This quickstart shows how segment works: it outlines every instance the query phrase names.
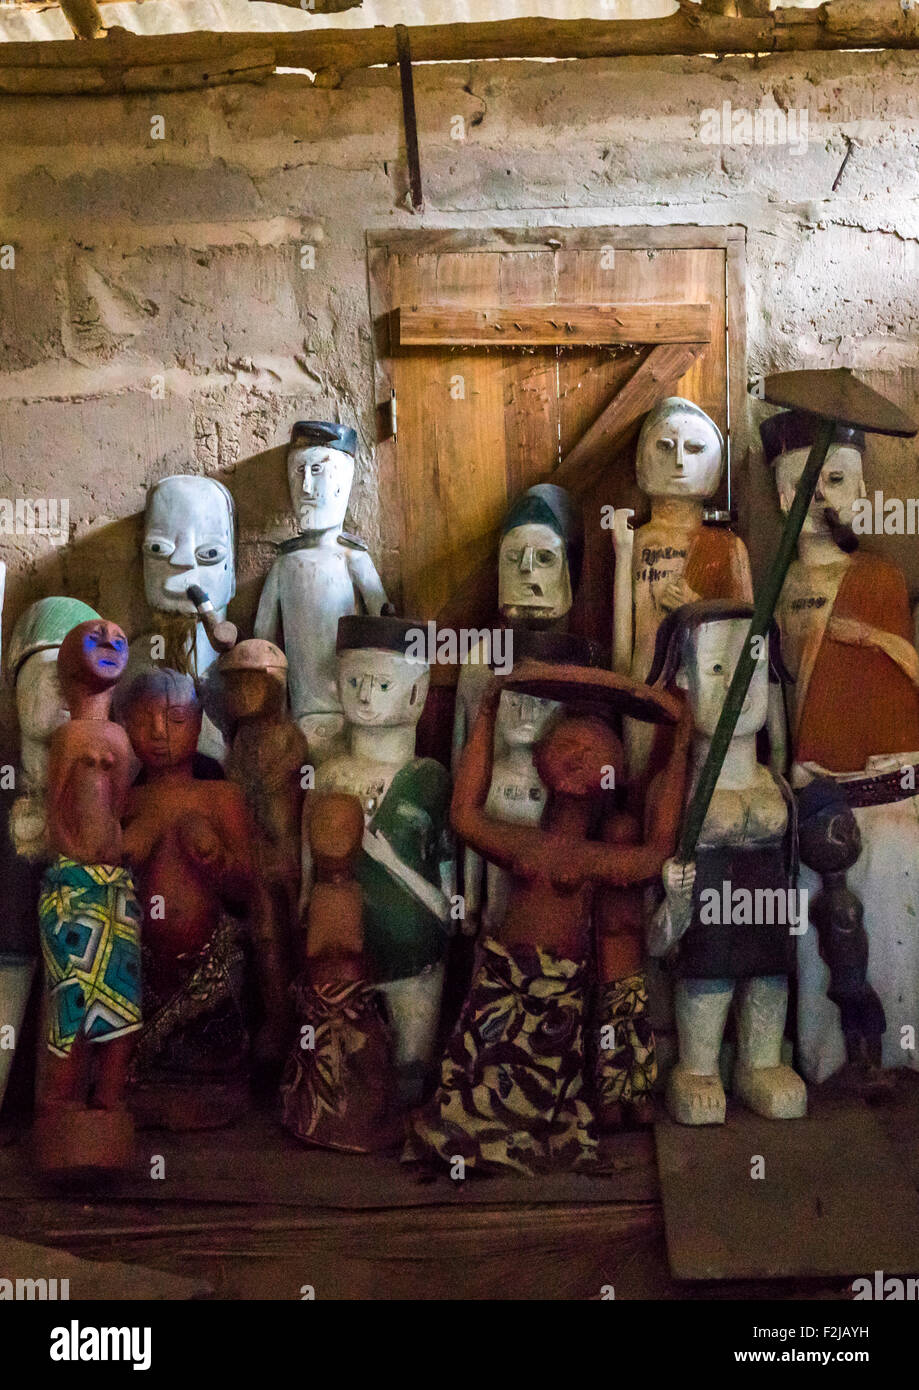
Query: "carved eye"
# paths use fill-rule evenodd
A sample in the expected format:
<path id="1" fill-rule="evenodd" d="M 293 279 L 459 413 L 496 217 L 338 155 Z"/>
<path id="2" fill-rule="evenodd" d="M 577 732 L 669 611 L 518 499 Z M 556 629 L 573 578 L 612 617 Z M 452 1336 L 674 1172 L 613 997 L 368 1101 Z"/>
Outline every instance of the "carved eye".
<path id="1" fill-rule="evenodd" d="M 171 555 L 175 549 L 174 543 L 167 539 L 162 537 L 149 537 L 145 539 L 143 549 L 146 554 L 154 557 L 165 558 Z"/>
<path id="2" fill-rule="evenodd" d="M 380 681 L 380 689 L 385 692 L 389 690 L 391 682 L 387 681 Z"/>
<path id="3" fill-rule="evenodd" d="M 724 669 L 723 663 L 718 662 L 714 662 L 712 668 L 712 672 L 715 674 L 719 674 L 723 673 Z"/>
<path id="4" fill-rule="evenodd" d="M 509 562 L 514 564 L 519 563 L 522 553 L 521 549 L 508 549 L 506 552 L 506 557 Z"/>
<path id="5" fill-rule="evenodd" d="M 195 554 L 198 561 L 203 564 L 213 564 L 224 558 L 225 554 L 224 547 L 220 545 L 211 543 L 202 545 L 197 548 Z"/>
<path id="6" fill-rule="evenodd" d="M 554 564 L 556 560 L 556 553 L 551 550 L 543 549 L 536 552 L 537 562 L 542 566 L 548 566 Z"/>
<path id="7" fill-rule="evenodd" d="M 845 480 L 845 475 L 841 472 L 832 472 L 828 478 L 829 483 L 835 485 L 842 484 Z"/>
<path id="8" fill-rule="evenodd" d="M 657 448 L 662 451 L 667 452 L 672 452 L 675 448 L 675 441 L 671 438 L 660 438 L 657 443 Z"/>
<path id="9" fill-rule="evenodd" d="M 311 473 L 315 475 L 323 472 L 323 468 L 322 464 L 317 463 L 313 463 L 310 469 Z"/>
<path id="10" fill-rule="evenodd" d="M 356 677 L 352 677 L 348 679 L 348 683 L 352 688 L 356 689 L 358 685 L 358 681 Z"/>
<path id="11" fill-rule="evenodd" d="M 706 447 L 704 443 L 699 441 L 687 441 L 684 446 L 685 452 L 695 455 L 703 453 Z"/>
<path id="12" fill-rule="evenodd" d="M 127 643 L 125 639 L 121 638 L 113 638 L 112 645 L 116 651 L 120 653 L 125 651 L 127 648 Z"/>

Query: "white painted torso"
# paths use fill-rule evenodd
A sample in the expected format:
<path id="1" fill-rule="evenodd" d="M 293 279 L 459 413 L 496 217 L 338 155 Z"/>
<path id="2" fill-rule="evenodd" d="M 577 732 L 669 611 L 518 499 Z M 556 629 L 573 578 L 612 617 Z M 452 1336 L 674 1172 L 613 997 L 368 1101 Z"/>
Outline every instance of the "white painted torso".
<path id="1" fill-rule="evenodd" d="M 781 791 L 767 767 L 757 764 L 750 785 L 742 788 L 716 788 L 711 800 L 699 838 L 699 846 L 708 848 L 729 843 L 739 848 L 762 842 L 783 833 L 787 825 L 788 809 Z"/>
<path id="2" fill-rule="evenodd" d="M 337 791 L 357 796 L 363 807 L 366 823 L 375 814 L 386 795 L 393 780 L 402 765 L 356 757 L 351 753 L 331 758 L 319 767 L 316 775 L 317 791 Z"/>
<path id="3" fill-rule="evenodd" d="M 310 714 L 342 710 L 337 688 L 336 640 L 339 618 L 364 611 L 351 571 L 348 549 L 339 545 L 303 548 L 279 557 L 275 562 L 283 645 L 289 664 L 289 685 L 291 709 L 295 718 Z"/>

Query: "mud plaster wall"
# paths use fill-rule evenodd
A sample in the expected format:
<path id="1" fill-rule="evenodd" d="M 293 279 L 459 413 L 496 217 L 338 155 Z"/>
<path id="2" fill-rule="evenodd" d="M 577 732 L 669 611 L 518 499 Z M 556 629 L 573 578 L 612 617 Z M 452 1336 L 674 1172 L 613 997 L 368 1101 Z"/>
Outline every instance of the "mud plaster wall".
<path id="1" fill-rule="evenodd" d="M 386 578 L 395 558 L 377 523 L 371 338 L 364 233 L 398 227 L 586 223 L 706 223 L 743 225 L 747 230 L 749 375 L 800 366 L 851 365 L 906 406 L 914 404 L 919 352 L 914 330 L 919 299 L 919 54 L 865 53 L 729 60 L 686 59 L 426 66 L 415 72 L 427 211 L 423 220 L 408 214 L 398 78 L 384 69 L 354 74 L 337 90 L 316 90 L 301 76 L 278 76 L 265 86 L 122 98 L 0 100 L 0 244 L 15 246 L 15 270 L 0 271 L 0 498 L 67 497 L 72 541 L 61 549 L 38 537 L 0 536 L 9 569 L 4 636 L 26 604 L 45 593 L 72 592 L 136 633 L 145 617 L 138 543 L 146 487 L 167 472 L 206 472 L 224 479 L 236 497 L 240 517 L 239 594 L 231 614 L 247 633 L 272 541 L 290 534 L 282 453 L 292 419 L 331 416 L 358 425 L 360 457 L 349 523 L 368 540 Z M 751 111 L 771 99 L 809 114 L 808 150 L 710 145 L 699 139 L 701 111 L 726 101 Z M 756 452 L 740 488 L 745 527 L 757 568 L 769 557 L 778 524 L 771 484 Z M 918 493 L 917 454 L 912 444 L 885 445 L 868 453 L 868 483 L 901 496 Z M 919 555 L 914 537 L 879 542 L 906 567 L 912 592 L 919 592 Z M 0 708 L 0 741 L 6 756 L 16 727 L 8 690 Z M 849 139 L 855 145 L 838 190 L 831 191 Z M 300 269 L 302 244 L 316 245 L 315 269 Z M 151 139 L 151 116 L 164 117 L 165 140 Z M 455 115 L 465 118 L 466 140 L 450 138 Z"/>

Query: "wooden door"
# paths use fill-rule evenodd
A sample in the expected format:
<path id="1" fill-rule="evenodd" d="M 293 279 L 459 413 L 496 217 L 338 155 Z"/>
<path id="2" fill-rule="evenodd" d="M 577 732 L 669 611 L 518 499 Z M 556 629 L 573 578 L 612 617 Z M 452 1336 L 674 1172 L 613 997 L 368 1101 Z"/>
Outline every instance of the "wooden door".
<path id="1" fill-rule="evenodd" d="M 382 402 L 395 390 L 397 435 L 378 442 L 385 577 L 404 614 L 426 620 L 456 611 L 456 600 L 494 552 L 499 525 L 511 501 L 533 483 L 548 479 L 656 349 L 640 342 L 593 346 L 404 346 L 392 330 L 393 311 L 423 304 L 466 309 L 542 305 L 710 305 L 710 332 L 707 343 L 681 377 L 652 383 L 652 393 L 686 395 L 709 413 L 731 440 L 733 458 L 743 457 L 745 370 L 742 261 L 743 231 L 735 228 L 555 228 L 535 230 L 412 232 L 369 237 L 371 299 L 377 336 L 377 399 Z M 610 648 L 613 560 L 610 533 L 601 524 L 603 505 L 634 506 L 641 520 L 644 506 L 634 482 L 633 445 L 642 414 L 653 403 L 645 392 L 643 407 L 609 453 L 602 438 L 579 451 L 576 468 L 593 479 L 581 498 L 585 524 L 585 562 L 571 627 Z M 493 621 L 496 595 L 480 591 L 463 608 L 470 626 Z M 456 674 L 437 670 L 433 681 L 450 683 Z"/>

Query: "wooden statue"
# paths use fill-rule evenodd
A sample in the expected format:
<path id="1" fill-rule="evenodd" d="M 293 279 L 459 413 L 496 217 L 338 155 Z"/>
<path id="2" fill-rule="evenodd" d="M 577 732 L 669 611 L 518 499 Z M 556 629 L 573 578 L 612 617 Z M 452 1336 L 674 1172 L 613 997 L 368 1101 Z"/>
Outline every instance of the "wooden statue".
<path id="1" fill-rule="evenodd" d="M 133 1155 L 133 1127 L 123 1096 L 135 1036 L 141 1024 L 140 910 L 130 869 L 125 867 L 121 823 L 133 762 L 125 731 L 109 718 L 113 689 L 125 670 L 129 648 L 123 632 L 114 624 L 98 618 L 76 624 L 63 640 L 57 657 L 60 686 L 71 718 L 52 735 L 48 768 L 47 812 L 48 844 L 55 857 L 45 871 L 39 905 L 40 932 L 50 1004 L 49 1049 L 54 1056 L 39 1103 L 34 1134 L 38 1167 L 57 1176 L 128 1167 Z M 97 1065 L 94 1086 L 89 1077 L 90 1052 Z"/>
<path id="2" fill-rule="evenodd" d="M 310 766 L 307 740 L 286 710 L 287 659 L 275 644 L 256 638 L 239 643 L 220 658 L 218 665 L 223 708 L 235 730 L 226 770 L 228 779 L 239 786 L 245 797 L 256 833 L 251 847 L 255 876 L 250 916 L 250 932 L 262 976 L 262 990 L 266 1005 L 266 1021 L 257 1041 L 257 1051 L 265 1062 L 280 1060 L 289 1041 L 287 987 L 300 961 L 299 910 L 301 863 L 301 824 L 304 796 L 304 777 Z"/>
<path id="3" fill-rule="evenodd" d="M 340 700 L 348 723 L 349 751 L 319 764 L 316 789 L 357 795 L 365 813 L 365 830 L 355 872 L 363 892 L 365 948 L 372 978 L 384 997 L 394 1037 L 401 1092 L 406 1104 L 418 1102 L 430 1068 L 439 1018 L 445 956 L 452 925 L 450 906 L 451 851 L 445 834 L 450 777 L 437 761 L 414 757 L 416 729 L 428 690 L 429 668 L 407 654 L 419 624 L 395 618 L 352 615 L 340 618 L 338 636 Z"/>
<path id="4" fill-rule="evenodd" d="M 284 1125 L 306 1143 L 351 1152 L 365 1152 L 388 1147 L 401 1137 L 403 1128 L 397 1090 L 392 1041 L 379 993 L 372 983 L 364 949 L 362 890 L 353 873 L 364 835 L 364 811 L 358 797 L 332 792 L 311 796 L 305 820 L 315 879 L 310 897 L 306 937 L 306 971 L 296 987 L 299 1029 L 281 1087 Z"/>
<path id="5" fill-rule="evenodd" d="M 790 780 L 797 789 L 818 775 L 838 781 L 859 828 L 863 851 L 848 871 L 848 885 L 864 905 L 868 947 L 868 976 L 888 1021 L 882 1048 L 883 1067 L 919 1066 L 919 1050 L 908 1044 L 919 1016 L 919 933 L 911 926 L 919 917 L 919 879 L 914 868 L 919 852 L 919 670 L 906 586 L 901 571 L 890 561 L 858 549 L 852 526 L 856 505 L 866 492 L 862 466 L 865 437 L 860 429 L 837 424 L 776 610 L 786 660 L 795 682 L 789 689 L 791 719 Z M 829 998 L 830 977 L 816 931 L 798 937 L 798 1039 L 804 1075 L 818 1083 L 845 1064 L 847 1055 L 838 1006 Z M 760 426 L 767 460 L 774 465 L 780 504 L 786 513 L 821 420 L 803 409 L 773 415 Z M 803 867 L 800 885 L 815 897 L 821 884 L 814 870 Z M 775 764 L 785 766 L 782 749 L 778 748 Z"/>
<path id="6" fill-rule="evenodd" d="M 799 927 L 793 890 L 796 865 L 789 815 L 790 788 L 756 759 L 756 737 L 768 714 L 768 653 L 760 652 L 751 685 L 704 821 L 695 858 L 687 863 L 668 860 L 662 875 L 666 898 L 649 925 L 649 948 L 654 956 L 669 954 L 677 980 L 675 995 L 680 1060 L 669 1075 L 667 1106 L 676 1122 L 692 1125 L 724 1123 L 726 1100 L 719 1073 L 719 1056 L 728 1012 L 736 994 L 738 1009 L 737 1057 L 733 1079 L 733 1093 L 755 1112 L 770 1118 L 795 1118 L 806 1114 L 806 1087 L 781 1056 L 787 1008 L 792 929 Z M 679 608 L 661 627 L 651 680 L 675 681 L 686 692 L 694 729 L 693 776 L 697 778 L 751 623 L 752 606 L 712 600 Z"/>
<path id="7" fill-rule="evenodd" d="M 685 778 L 687 723 L 675 741 L 670 763 L 649 798 L 648 830 L 641 844 L 613 832 L 607 841 L 589 839 L 622 771 L 622 748 L 610 725 L 593 711 L 593 705 L 675 723 L 680 717 L 679 701 L 620 676 L 584 668 L 531 663 L 490 685 L 456 779 L 452 808 L 454 828 L 469 844 L 510 873 L 508 908 L 495 935 L 483 941 L 479 966 L 443 1063 L 438 1091 L 413 1119 L 412 1155 L 434 1155 L 450 1163 L 458 1155 L 468 1166 L 533 1172 L 558 1164 L 577 1168 L 594 1160 L 598 1138 L 586 1084 L 585 1016 L 589 994 L 593 899 L 599 890 L 621 891 L 655 878 L 674 846 Z M 485 810 L 492 773 L 495 724 L 501 694 L 508 686 L 546 698 L 574 701 L 587 713 L 563 715 L 543 736 L 535 750 L 536 767 L 550 797 L 541 828 L 494 821 Z M 624 1072 L 648 1059 L 626 1059 L 627 1039 L 620 1030 L 618 1063 Z"/>
<path id="8" fill-rule="evenodd" d="M 748 555 L 743 542 L 725 527 L 703 523 L 703 506 L 719 487 L 723 464 L 723 438 L 715 423 L 698 406 L 678 396 L 662 400 L 645 418 L 637 443 L 636 466 L 638 484 L 651 501 L 651 519 L 634 533 L 629 527 L 630 509 L 617 509 L 613 519 L 613 539 L 616 561 L 614 585 L 613 670 L 646 681 L 653 659 L 657 631 L 665 615 L 688 601 L 720 598 L 748 602 L 752 600 L 752 581 Z M 630 780 L 644 777 L 649 771 L 654 728 L 648 725 L 625 725 L 627 761 Z"/>
<path id="9" fill-rule="evenodd" d="M 308 740 L 316 763 L 344 747 L 345 718 L 337 690 L 336 641 L 339 618 L 360 613 L 379 615 L 387 604 L 386 594 L 365 544 L 342 529 L 353 483 L 357 437 L 353 428 L 328 422 L 302 420 L 294 425 L 286 464 L 292 505 L 300 534 L 284 544 L 264 584 L 255 622 L 255 636 L 277 642 L 287 653 L 291 712 Z"/>
<path id="10" fill-rule="evenodd" d="M 155 482 L 148 494 L 143 537 L 143 564 L 145 595 L 156 622 L 153 629 L 132 641 L 128 677 L 158 666 L 190 675 L 202 690 L 221 647 L 213 638 L 214 624 L 226 624 L 226 608 L 236 592 L 235 553 L 235 502 L 225 485 L 213 478 L 194 475 L 172 475 Z M 228 753 L 223 737 L 207 715 L 203 717 L 199 751 L 222 763 Z"/>
<path id="11" fill-rule="evenodd" d="M 534 765 L 534 746 L 563 707 L 558 702 L 506 688 L 502 693 L 496 719 L 494 760 L 491 783 L 485 809 L 491 818 L 513 824 L 540 825 L 549 795 Z M 505 871 L 467 848 L 465 855 L 463 888 L 465 913 L 461 929 L 465 935 L 475 936 L 482 921 L 487 935 L 493 935 L 506 909 L 510 881 Z M 527 660 L 557 661 L 568 664 L 591 665 L 594 653 L 588 641 L 570 634 L 522 629 L 512 633 L 514 663 Z"/>
<path id="12" fill-rule="evenodd" d="M 231 782 L 197 779 L 194 766 L 201 725 L 201 707 L 191 676 L 165 668 L 137 675 L 128 688 L 118 710 L 143 771 L 129 794 L 124 823 L 124 853 L 136 868 L 145 918 L 144 957 L 144 1029 L 138 1043 L 132 1106 L 145 1123 L 177 1129 L 219 1126 L 235 1119 L 247 1101 L 247 1038 L 242 1007 L 244 964 L 240 919 L 252 898 L 254 836 L 241 790 Z"/>
<path id="13" fill-rule="evenodd" d="M 527 630 L 560 632 L 565 629 L 578 581 L 583 545 L 583 528 L 576 502 L 566 490 L 554 484 L 536 484 L 515 501 L 504 519 L 498 555 L 498 608 L 502 622 L 515 635 Z M 453 737 L 453 768 L 454 772 L 474 724 L 481 699 L 490 681 L 489 652 L 482 644 L 461 668 L 457 687 Z"/>
<path id="14" fill-rule="evenodd" d="M 31 605 L 22 613 L 15 626 L 8 645 L 7 660 L 10 677 L 15 686 L 21 742 L 21 795 L 14 804 L 11 812 L 10 833 L 18 854 L 33 861 L 43 860 L 49 857 L 45 801 L 49 748 L 54 731 L 69 717 L 58 677 L 57 655 L 64 638 L 79 623 L 98 618 L 94 610 L 79 600 L 61 596 L 43 598 Z"/>
<path id="15" fill-rule="evenodd" d="M 798 797 L 798 827 L 801 861 L 821 876 L 822 890 L 808 903 L 810 923 L 816 928 L 821 955 L 831 976 L 827 996 L 838 1007 L 849 1062 L 859 1069 L 868 1088 L 884 1089 L 885 1079 L 881 1073 L 882 1041 L 886 1026 L 885 1012 L 867 977 L 869 953 L 862 902 L 846 883 L 846 873 L 857 861 L 862 849 L 858 824 L 846 800 L 843 788 L 829 778 L 819 777 L 807 784 Z"/>

